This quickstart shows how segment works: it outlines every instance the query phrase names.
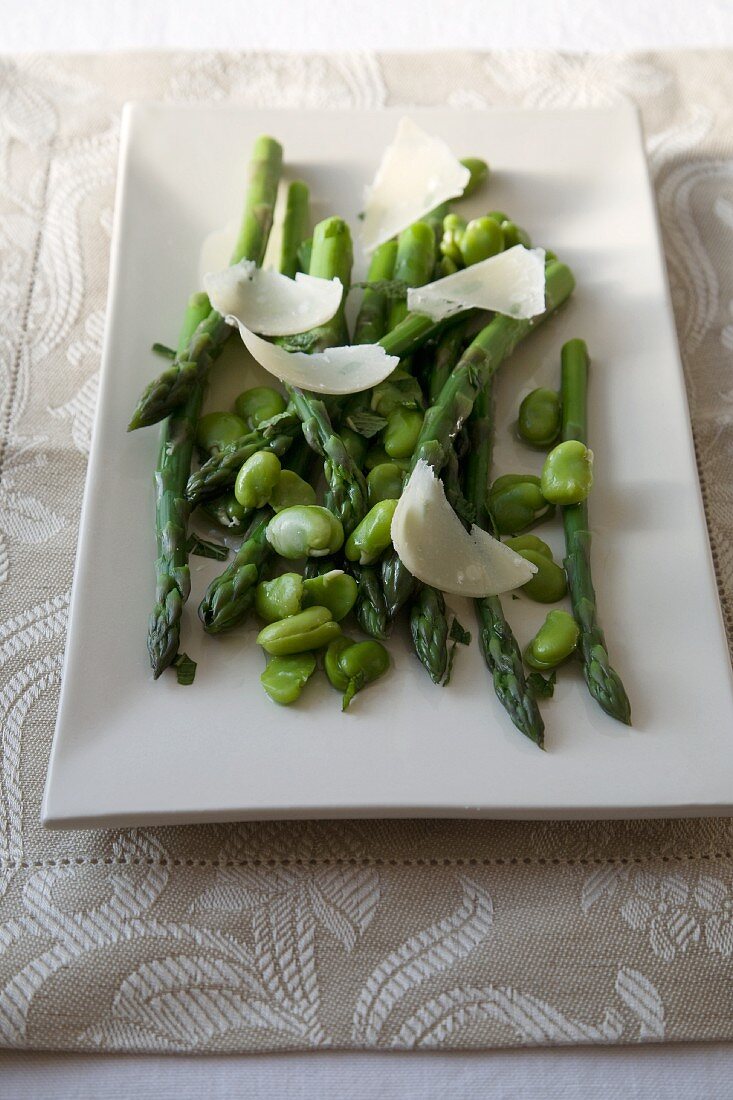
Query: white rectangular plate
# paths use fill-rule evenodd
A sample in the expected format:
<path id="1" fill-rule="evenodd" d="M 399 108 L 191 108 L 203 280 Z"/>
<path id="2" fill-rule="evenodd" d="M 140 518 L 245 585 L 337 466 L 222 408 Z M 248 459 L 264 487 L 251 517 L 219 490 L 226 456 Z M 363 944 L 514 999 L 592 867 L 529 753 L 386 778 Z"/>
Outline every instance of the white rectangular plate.
<path id="1" fill-rule="evenodd" d="M 43 810 L 46 826 L 66 827 L 257 818 L 365 816 L 617 817 L 729 813 L 733 808 L 733 714 L 730 669 L 696 473 L 686 402 L 656 222 L 637 118 L 630 107 L 581 111 L 412 112 L 423 126 L 447 139 L 458 155 L 485 155 L 494 169 L 489 192 L 472 200 L 471 212 L 503 208 L 571 265 L 579 283 L 571 304 L 525 343 L 499 373 L 495 473 L 539 469 L 541 457 L 513 442 L 511 426 L 520 398 L 536 384 L 558 385 L 560 344 L 581 335 L 591 348 L 590 431 L 598 477 L 591 504 L 598 601 L 612 656 L 629 690 L 635 727 L 616 724 L 589 698 L 578 669 L 562 670 L 554 699 L 544 705 L 548 752 L 541 753 L 515 730 L 495 696 L 476 644 L 459 651 L 450 687 L 433 687 L 400 631 L 390 644 L 395 669 L 341 715 L 338 697 L 321 676 L 293 708 L 278 708 L 267 699 L 258 682 L 263 663 L 252 623 L 219 639 L 204 636 L 195 617 L 199 598 L 220 564 L 192 558 L 193 592 L 185 617 L 182 647 L 199 662 L 195 685 L 181 688 L 172 672 L 153 683 L 145 646 L 146 623 L 153 596 L 153 472 L 159 433 L 154 427 L 126 435 L 126 423 L 143 386 L 160 366 L 148 349 L 155 339 L 174 342 L 183 304 L 197 285 L 199 248 L 208 231 L 239 217 L 250 144 L 263 131 L 283 141 L 289 173 L 311 183 L 318 217 L 337 212 L 357 227 L 363 192 L 399 117 L 391 112 L 278 112 L 134 105 L 125 112 L 102 383 L 83 514 L 60 709 Z M 220 407 L 255 377 L 240 355 L 230 355 L 216 365 L 207 407 Z M 529 638 L 547 609 L 506 597 L 505 607 L 521 642 Z M 475 631 L 471 607 L 455 601 L 460 620 Z M 560 530 L 546 527 L 555 549 L 561 551 Z"/>

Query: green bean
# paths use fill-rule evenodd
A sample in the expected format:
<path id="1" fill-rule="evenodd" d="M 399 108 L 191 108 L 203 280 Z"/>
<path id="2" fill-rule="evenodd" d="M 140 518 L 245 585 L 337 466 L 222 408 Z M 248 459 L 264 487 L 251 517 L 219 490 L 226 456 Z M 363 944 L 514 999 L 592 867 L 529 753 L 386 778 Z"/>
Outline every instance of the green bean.
<path id="1" fill-rule="evenodd" d="M 531 248 L 531 239 L 525 230 L 512 221 L 506 220 L 501 225 L 504 238 L 505 248 L 508 249 L 520 244 L 527 248 Z"/>
<path id="2" fill-rule="evenodd" d="M 315 505 L 310 506 L 296 505 L 284 509 L 276 514 L 267 526 L 267 539 L 278 554 L 289 559 L 296 559 L 306 556 L 320 557 L 335 553 L 343 545 L 344 533 L 342 524 L 328 509 Z"/>
<path id="3" fill-rule="evenodd" d="M 385 499 L 374 505 L 348 538 L 345 548 L 345 555 L 348 560 L 356 562 L 363 566 L 375 562 L 391 544 L 391 524 L 398 501 L 394 499 Z"/>
<path id="4" fill-rule="evenodd" d="M 285 411 L 286 403 L 282 395 L 276 390 L 270 387 L 261 386 L 251 388 L 240 393 L 234 403 L 235 411 L 240 418 L 245 421 L 250 431 L 255 430 L 260 424 Z"/>
<path id="5" fill-rule="evenodd" d="M 557 445 L 548 455 L 543 466 L 541 477 L 541 488 L 545 499 L 555 504 L 566 506 L 580 503 L 588 497 L 593 483 L 593 454 L 580 440 L 570 439 Z"/>
<path id="6" fill-rule="evenodd" d="M 247 431 L 247 425 L 240 417 L 228 412 L 212 412 L 201 417 L 198 421 L 196 429 L 196 444 L 206 452 L 218 450 L 240 439 Z"/>
<path id="7" fill-rule="evenodd" d="M 489 166 L 486 161 L 479 158 L 471 157 L 461 158 L 461 164 L 465 167 L 469 169 L 470 175 L 469 181 L 463 192 L 463 198 L 470 197 L 483 186 L 488 181 L 490 172 Z"/>
<path id="8" fill-rule="evenodd" d="M 353 609 L 357 598 L 358 588 L 355 578 L 341 570 L 333 569 L 328 572 L 304 581 L 302 587 L 302 605 L 304 609 L 313 606 L 327 607 L 335 621 L 340 621 Z"/>
<path id="9" fill-rule="evenodd" d="M 303 597 L 304 583 L 301 575 L 294 572 L 287 572 L 271 580 L 259 582 L 256 589 L 254 605 L 257 615 L 268 623 L 276 622 L 294 615 L 300 611 Z"/>
<path id="10" fill-rule="evenodd" d="M 537 571 L 522 587 L 522 591 L 533 600 L 542 603 L 556 603 L 566 595 L 567 585 L 564 569 L 556 563 L 544 553 L 529 549 L 519 551 L 520 555 L 536 567 Z"/>
<path id="11" fill-rule="evenodd" d="M 513 535 L 518 533 L 547 517 L 554 510 L 542 494 L 540 478 L 527 474 L 505 475 L 495 480 L 489 494 L 489 508 L 498 534 Z"/>
<path id="12" fill-rule="evenodd" d="M 233 491 L 229 491 L 207 501 L 203 504 L 202 509 L 207 516 L 223 527 L 242 532 L 248 524 L 251 517 L 251 510 L 243 507 L 236 499 Z"/>
<path id="13" fill-rule="evenodd" d="M 467 226 L 466 220 L 458 214 L 450 213 L 443 220 L 443 232 L 440 244 L 440 251 L 443 257 L 452 260 L 458 266 L 463 266 L 463 259 L 460 247 L 461 240 Z"/>
<path id="14" fill-rule="evenodd" d="M 410 458 L 418 440 L 424 419 L 424 413 L 419 409 L 400 406 L 393 410 L 388 417 L 383 439 L 384 449 L 390 458 L 406 460 Z"/>
<path id="15" fill-rule="evenodd" d="M 269 497 L 269 503 L 275 512 L 280 512 L 287 508 L 298 505 L 310 506 L 315 505 L 317 497 L 314 487 L 292 470 L 283 469 Z"/>
<path id="16" fill-rule="evenodd" d="M 553 554 L 550 546 L 536 535 L 529 533 L 504 540 L 506 544 L 517 553 L 521 553 L 526 550 L 530 550 L 540 554 L 553 561 Z"/>
<path id="17" fill-rule="evenodd" d="M 561 426 L 561 410 L 559 394 L 555 391 L 547 388 L 537 388 L 529 393 L 520 404 L 517 427 L 518 433 L 523 441 L 536 448 L 550 447 L 559 434 Z"/>
<path id="18" fill-rule="evenodd" d="M 325 651 L 324 660 L 324 669 L 331 685 L 341 692 L 346 691 L 349 682 L 348 678 L 339 666 L 339 661 L 342 654 L 346 649 L 355 644 L 353 639 L 342 634 L 329 643 Z"/>
<path id="19" fill-rule="evenodd" d="M 489 217 L 480 217 L 469 222 L 460 238 L 459 247 L 464 266 L 469 266 L 489 258 L 501 252 L 504 247 L 504 236 L 501 226 L 493 219 Z"/>
<path id="20" fill-rule="evenodd" d="M 388 670 L 390 663 L 388 651 L 379 641 L 368 640 L 346 647 L 338 657 L 338 670 L 347 678 L 347 685 L 343 696 L 342 709 L 346 710 L 354 697 L 363 687 L 379 678 Z"/>
<path id="21" fill-rule="evenodd" d="M 542 671 L 552 669 L 568 658 L 575 650 L 579 634 L 579 628 L 573 616 L 562 610 L 554 610 L 549 612 L 543 624 L 526 648 L 524 656 L 526 662 L 530 667 Z"/>
<path id="22" fill-rule="evenodd" d="M 314 606 L 289 617 L 270 624 L 262 629 L 258 635 L 257 642 L 271 655 L 277 657 L 315 650 L 327 645 L 341 633 L 341 628 L 333 619 L 331 613 L 327 608 Z"/>
<path id="23" fill-rule="evenodd" d="M 250 508 L 261 508 L 267 503 L 281 475 L 281 465 L 279 459 L 274 453 L 267 451 L 258 451 L 249 457 L 241 467 L 237 476 L 234 489 L 236 498 L 243 507 Z"/>
<path id="24" fill-rule="evenodd" d="M 371 508 L 382 500 L 392 499 L 397 500 L 402 494 L 404 473 L 395 462 L 386 462 L 372 468 L 367 477 L 368 501 Z"/>
<path id="25" fill-rule="evenodd" d="M 311 653 L 302 653 L 272 658 L 260 678 L 265 691 L 272 700 L 281 705 L 291 705 L 299 698 L 305 685 L 316 669 L 316 657 Z"/>
<path id="26" fill-rule="evenodd" d="M 443 278 L 456 273 L 459 269 L 458 265 L 448 256 L 444 256 L 436 263 L 436 278 Z"/>

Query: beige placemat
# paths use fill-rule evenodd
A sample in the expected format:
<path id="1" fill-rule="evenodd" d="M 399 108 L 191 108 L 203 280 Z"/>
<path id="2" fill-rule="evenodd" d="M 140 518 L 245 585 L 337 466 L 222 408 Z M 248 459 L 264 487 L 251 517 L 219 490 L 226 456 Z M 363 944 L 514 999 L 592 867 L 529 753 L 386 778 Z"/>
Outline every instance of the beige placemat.
<path id="1" fill-rule="evenodd" d="M 10 1047 L 160 1051 L 234 1051 L 316 1047 L 480 1047 L 511 1044 L 733 1038 L 733 832 L 730 821 L 571 824 L 414 822 L 273 824 L 65 834 L 41 833 L 37 820 L 53 727 L 79 513 L 98 380 L 120 107 L 127 98 L 275 106 L 378 107 L 382 105 L 584 105 L 632 99 L 643 109 L 726 621 L 731 625 L 733 498 L 733 57 L 728 53 L 699 53 L 588 57 L 533 53 L 324 56 L 257 54 L 142 54 L 0 59 L 0 837 L 0 1044 Z"/>

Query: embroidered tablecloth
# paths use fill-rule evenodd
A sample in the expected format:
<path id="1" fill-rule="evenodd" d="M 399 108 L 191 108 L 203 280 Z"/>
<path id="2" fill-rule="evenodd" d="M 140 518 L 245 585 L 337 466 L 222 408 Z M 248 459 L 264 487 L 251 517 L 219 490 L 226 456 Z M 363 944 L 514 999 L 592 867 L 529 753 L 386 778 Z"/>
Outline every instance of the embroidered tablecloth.
<path id="1" fill-rule="evenodd" d="M 134 54 L 0 58 L 0 1045 L 74 1050 L 233 1051 L 320 1047 L 415 1048 L 733 1038 L 733 831 L 730 820 L 617 823 L 390 822 L 278 823 L 74 833 L 43 832 L 37 822 L 53 728 L 85 467 L 97 389 L 121 103 L 130 98 L 290 107 L 456 106 L 571 106 L 633 100 L 641 107 L 662 225 L 711 538 L 727 627 L 731 625 L 733 502 L 733 60 L 728 52 L 707 52 L 626 56 L 450 53 L 417 55 Z"/>

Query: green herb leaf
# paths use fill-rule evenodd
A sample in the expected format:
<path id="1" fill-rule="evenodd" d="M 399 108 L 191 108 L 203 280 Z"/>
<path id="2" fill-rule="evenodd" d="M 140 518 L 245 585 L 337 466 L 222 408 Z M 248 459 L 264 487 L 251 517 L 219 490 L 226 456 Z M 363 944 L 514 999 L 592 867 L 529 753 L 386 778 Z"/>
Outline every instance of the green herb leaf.
<path id="1" fill-rule="evenodd" d="M 176 354 L 175 350 L 161 343 L 156 342 L 152 346 L 151 350 L 156 354 L 162 357 L 172 360 L 176 359 Z"/>
<path id="2" fill-rule="evenodd" d="M 188 540 L 186 547 L 188 553 L 195 555 L 220 561 L 226 560 L 230 551 L 226 546 L 206 540 L 202 539 L 195 535 L 191 535 Z"/>
<path id="3" fill-rule="evenodd" d="M 454 616 L 449 632 L 449 637 L 453 642 L 449 652 L 445 676 L 441 686 L 448 686 L 451 678 L 457 646 L 460 644 L 465 645 L 469 645 L 471 641 L 471 633 L 463 628 L 458 619 Z"/>
<path id="4" fill-rule="evenodd" d="M 369 289 L 379 293 L 389 300 L 398 299 L 405 299 L 409 285 L 404 280 L 394 279 L 383 279 L 381 280 L 358 282 L 351 284 L 351 289 L 356 288 Z"/>
<path id="5" fill-rule="evenodd" d="M 458 644 L 466 645 L 470 645 L 471 641 L 471 632 L 465 629 L 456 617 L 454 617 L 450 628 L 449 637 Z"/>
<path id="6" fill-rule="evenodd" d="M 172 663 L 172 667 L 176 669 L 178 684 L 188 686 L 194 682 L 196 671 L 197 663 L 185 653 L 178 653 Z"/>
<path id="7" fill-rule="evenodd" d="M 451 486 L 445 486 L 446 496 L 447 499 L 466 528 L 470 528 L 476 521 L 476 508 L 463 495 L 460 491 Z"/>
<path id="8" fill-rule="evenodd" d="M 536 699 L 544 699 L 553 697 L 556 678 L 556 673 L 554 670 L 546 679 L 540 672 L 532 672 L 527 678 L 527 686 Z"/>
<path id="9" fill-rule="evenodd" d="M 290 352 L 300 352 L 309 353 L 313 351 L 320 337 L 316 330 L 297 334 L 287 335 L 278 339 L 278 345 Z"/>
<path id="10" fill-rule="evenodd" d="M 346 417 L 346 423 L 348 427 L 365 438 L 370 439 L 383 429 L 387 424 L 387 419 L 377 414 L 366 410 L 361 411 L 357 411 Z"/>

